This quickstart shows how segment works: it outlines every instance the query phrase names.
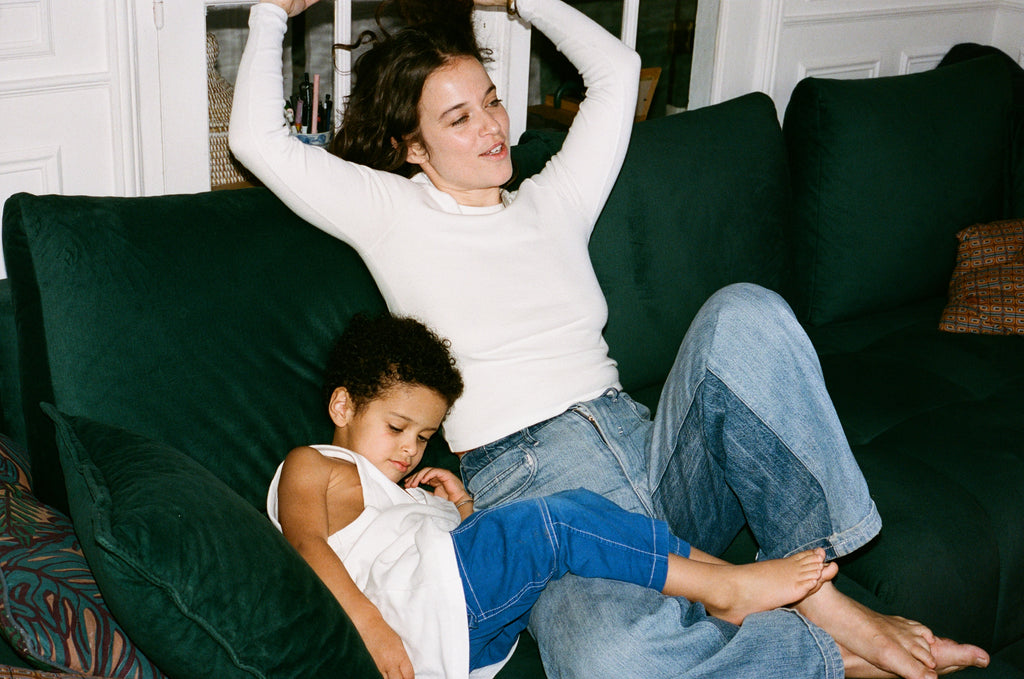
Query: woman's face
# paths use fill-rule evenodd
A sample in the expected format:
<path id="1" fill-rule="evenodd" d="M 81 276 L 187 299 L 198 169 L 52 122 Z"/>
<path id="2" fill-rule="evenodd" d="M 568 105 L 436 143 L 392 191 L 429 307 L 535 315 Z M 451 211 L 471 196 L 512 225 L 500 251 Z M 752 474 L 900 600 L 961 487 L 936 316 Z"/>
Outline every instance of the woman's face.
<path id="1" fill-rule="evenodd" d="M 408 162 L 419 165 L 436 187 L 450 194 L 462 205 L 473 206 L 495 205 L 500 202 L 500 186 L 511 178 L 512 166 L 508 144 L 509 118 L 483 65 L 473 57 L 456 57 L 429 75 L 425 81 L 418 107 L 420 140 L 409 144 Z"/>

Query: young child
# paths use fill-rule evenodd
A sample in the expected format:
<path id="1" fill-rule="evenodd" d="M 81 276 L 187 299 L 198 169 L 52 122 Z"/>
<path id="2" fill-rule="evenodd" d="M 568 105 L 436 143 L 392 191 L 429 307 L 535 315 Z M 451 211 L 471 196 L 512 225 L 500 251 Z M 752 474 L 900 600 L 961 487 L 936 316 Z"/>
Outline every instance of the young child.
<path id="1" fill-rule="evenodd" d="M 473 500 L 458 477 L 445 469 L 427 467 L 414 472 L 428 443 L 463 390 L 462 379 L 444 341 L 414 319 L 387 316 L 354 318 L 339 339 L 329 361 L 325 393 L 329 415 L 335 426 L 332 445 L 298 447 L 289 453 L 275 475 L 268 494 L 268 515 L 341 603 L 384 677 L 443 677 L 492 677 L 511 653 L 544 584 L 567 573 L 620 580 L 703 603 L 710 613 L 739 625 L 746 615 L 799 601 L 836 575 L 837 566 L 824 563 L 824 550 L 808 550 L 783 559 L 734 566 L 715 560 L 669 533 L 666 523 L 626 511 L 595 493 L 577 490 L 473 512 Z"/>

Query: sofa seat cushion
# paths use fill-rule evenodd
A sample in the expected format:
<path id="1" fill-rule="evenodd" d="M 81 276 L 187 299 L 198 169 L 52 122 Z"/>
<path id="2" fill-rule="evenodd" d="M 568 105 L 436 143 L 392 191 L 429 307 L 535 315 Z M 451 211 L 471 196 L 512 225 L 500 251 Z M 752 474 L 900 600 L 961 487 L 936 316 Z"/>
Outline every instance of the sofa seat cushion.
<path id="1" fill-rule="evenodd" d="M 903 420 L 921 413 L 961 403 L 996 397 L 1020 387 L 1024 374 L 1019 337 L 958 335 L 938 331 L 937 321 L 945 304 L 944 297 L 936 297 L 919 303 L 859 319 L 807 330 L 821 358 L 833 401 L 844 418 L 843 424 L 851 443 L 866 443 Z M 1022 413 L 1022 404 L 1007 403 L 1002 413 L 1008 416 Z"/>
<path id="2" fill-rule="evenodd" d="M 325 586 L 265 516 L 197 462 L 168 445 L 88 419 L 65 416 L 47 406 L 57 425 L 58 440 L 76 532 L 107 603 L 132 639 L 170 676 L 193 678 L 377 677 L 378 673 L 356 630 Z"/>
<path id="3" fill-rule="evenodd" d="M 995 650 L 1024 635 L 1024 584 L 1018 576 L 1024 569 L 1024 447 L 1024 369 L 1017 337 L 962 335 L 939 332 L 936 324 L 945 301 L 943 297 L 871 317 L 810 330 L 820 354 L 825 381 L 882 516 L 884 529 L 875 543 L 843 565 L 843 570 L 900 613 L 934 626 L 936 631 Z"/>
<path id="4" fill-rule="evenodd" d="M 1007 218 L 1012 92 L 1010 72 L 999 58 L 988 56 L 921 73 L 863 80 L 804 79 L 796 86 L 785 114 L 784 127 L 793 179 L 794 213 L 792 237 L 793 277 L 787 295 L 801 320 L 815 326 L 896 307 L 945 293 L 956 250 L 954 235 L 969 224 Z"/>

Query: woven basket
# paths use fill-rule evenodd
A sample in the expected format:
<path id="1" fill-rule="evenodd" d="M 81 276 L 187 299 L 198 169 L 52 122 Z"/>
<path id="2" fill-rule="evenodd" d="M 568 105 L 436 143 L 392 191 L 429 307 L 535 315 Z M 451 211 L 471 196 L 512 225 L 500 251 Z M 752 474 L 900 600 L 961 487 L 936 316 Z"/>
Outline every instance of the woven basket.
<path id="1" fill-rule="evenodd" d="M 206 38 L 209 120 L 211 189 L 244 183 L 255 184 L 255 179 L 234 157 L 229 150 L 227 136 L 233 96 L 233 87 L 217 72 L 216 65 L 220 49 L 215 35 L 208 32 Z"/>

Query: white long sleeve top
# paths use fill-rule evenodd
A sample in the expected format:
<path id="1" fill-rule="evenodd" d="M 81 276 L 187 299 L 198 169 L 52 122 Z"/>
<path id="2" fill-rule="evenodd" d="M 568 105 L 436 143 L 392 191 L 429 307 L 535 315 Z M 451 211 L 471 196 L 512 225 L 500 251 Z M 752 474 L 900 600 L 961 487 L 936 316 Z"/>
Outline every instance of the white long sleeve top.
<path id="1" fill-rule="evenodd" d="M 282 40 L 286 27 L 286 12 L 268 2 L 252 7 L 249 38 L 239 68 L 230 127 L 230 145 L 236 156 L 300 217 L 353 246 L 367 264 L 392 313 L 416 317 L 450 340 L 465 382 L 464 394 L 446 420 L 445 435 L 452 449 L 461 453 L 563 412 L 567 407 L 619 386 L 617 369 L 602 335 L 608 309 L 586 249 L 592 229 L 617 176 L 625 154 L 637 97 L 639 61 L 637 54 L 578 11 L 557 0 L 520 0 L 517 4 L 521 15 L 545 33 L 580 71 L 588 92 L 563 146 L 539 174 L 524 181 L 517 192 L 493 210 L 460 206 L 451 196 L 435 188 L 422 173 L 410 179 L 351 163 L 292 138 L 283 124 Z"/>
<path id="2" fill-rule="evenodd" d="M 496 674 L 504 662 L 469 672 L 469 642 L 465 598 L 450 531 L 460 524 L 460 515 L 452 503 L 438 498 L 420 488 L 403 489 L 386 477 L 365 458 L 349 450 L 331 445 L 314 445 L 324 456 L 349 461 L 356 466 L 362 486 L 364 509 L 354 521 L 328 537 L 328 544 L 341 560 L 356 585 L 378 609 L 385 621 L 401 637 L 418 679 L 486 679 Z M 278 493 L 281 471 L 280 465 L 268 489 L 267 512 L 274 525 L 281 531 L 278 510 Z"/>

